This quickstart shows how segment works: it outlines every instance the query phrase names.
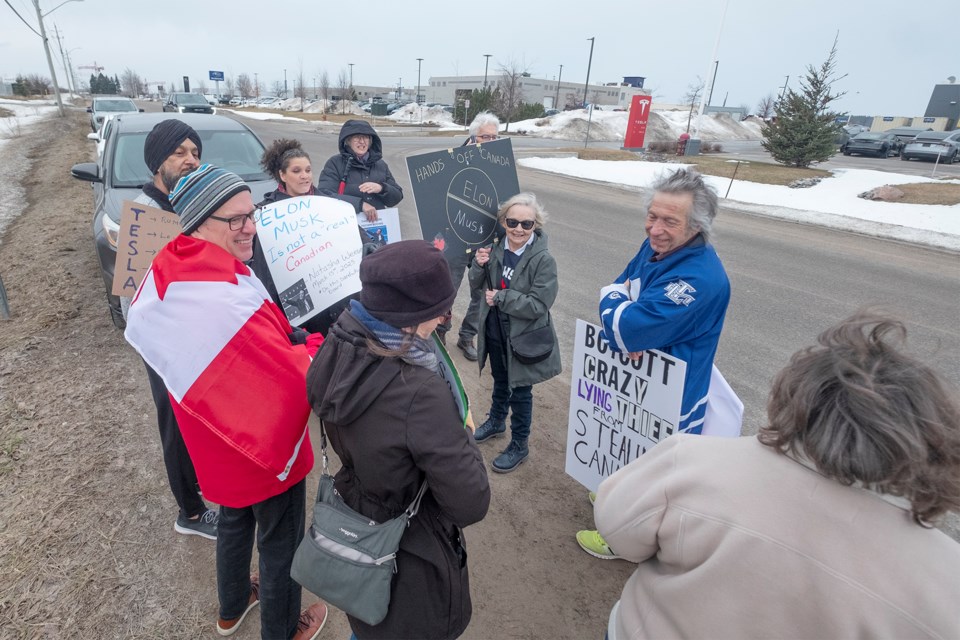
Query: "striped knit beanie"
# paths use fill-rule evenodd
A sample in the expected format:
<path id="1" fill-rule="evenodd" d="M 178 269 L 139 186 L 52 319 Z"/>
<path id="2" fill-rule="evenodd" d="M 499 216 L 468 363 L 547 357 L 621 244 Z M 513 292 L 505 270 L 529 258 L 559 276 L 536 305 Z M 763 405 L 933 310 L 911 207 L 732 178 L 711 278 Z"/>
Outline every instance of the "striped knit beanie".
<path id="1" fill-rule="evenodd" d="M 185 234 L 190 234 L 221 207 L 232 197 L 244 191 L 251 191 L 249 186 L 237 175 L 209 164 L 204 164 L 194 171 L 180 179 L 173 191 L 169 195 L 169 200 L 175 212 L 179 215 L 181 227 Z"/>

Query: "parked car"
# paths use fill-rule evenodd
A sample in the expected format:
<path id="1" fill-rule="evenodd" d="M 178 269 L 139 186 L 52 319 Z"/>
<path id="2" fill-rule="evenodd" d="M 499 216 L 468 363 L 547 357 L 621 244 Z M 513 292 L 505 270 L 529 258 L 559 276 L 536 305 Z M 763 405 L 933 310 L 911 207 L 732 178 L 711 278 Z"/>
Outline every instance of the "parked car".
<path id="1" fill-rule="evenodd" d="M 215 110 L 202 95 L 191 93 L 170 93 L 163 107 L 163 112 L 197 113 L 214 114 Z"/>
<path id="2" fill-rule="evenodd" d="M 207 101 L 209 105 L 213 106 L 217 106 L 218 102 L 217 96 L 210 94 L 203 94 L 204 99 Z"/>
<path id="3" fill-rule="evenodd" d="M 552 108 L 548 109 L 545 109 L 544 116 L 544 117 L 548 117 L 556 115 L 560 113 L 561 112 L 557 109 Z"/>
<path id="4" fill-rule="evenodd" d="M 94 97 L 91 106 L 87 108 L 87 112 L 90 113 L 90 123 L 92 131 L 96 132 L 101 126 L 106 116 L 118 113 L 138 112 L 142 112 L 130 98 L 114 96 L 115 97 Z"/>
<path id="5" fill-rule="evenodd" d="M 960 162 L 960 131 L 949 132 L 929 131 L 918 135 L 912 140 L 906 143 L 901 153 L 901 160 L 905 161 L 914 158 L 934 161 L 939 157 L 940 163 L 947 163 Z"/>
<path id="6" fill-rule="evenodd" d="M 891 132 L 862 132 L 847 140 L 841 147 L 842 154 L 848 156 L 854 153 L 865 155 L 875 155 L 882 158 L 886 158 L 892 155 L 898 155 L 902 145 L 901 141 Z"/>
<path id="7" fill-rule="evenodd" d="M 897 127 L 886 131 L 887 133 L 891 133 L 897 137 L 903 144 L 911 140 L 919 134 L 928 131 L 932 131 L 930 127 L 925 128 L 921 127 Z"/>
<path id="8" fill-rule="evenodd" d="M 111 119 L 102 154 L 98 161 L 74 165 L 71 170 L 72 177 L 91 183 L 93 188 L 93 212 L 92 225 L 94 244 L 106 292 L 108 307 L 114 324 L 119 328 L 124 327 L 119 298 L 111 293 L 123 200 L 135 200 L 144 185 L 152 179 L 143 157 L 143 149 L 146 136 L 157 123 L 170 117 L 163 113 L 117 114 Z M 185 113 L 176 117 L 195 129 L 203 142 L 202 162 L 216 165 L 238 174 L 251 188 L 254 202 L 261 201 L 265 194 L 275 188 L 276 183 L 259 165 L 264 149 L 263 143 L 246 125 L 226 117 Z"/>

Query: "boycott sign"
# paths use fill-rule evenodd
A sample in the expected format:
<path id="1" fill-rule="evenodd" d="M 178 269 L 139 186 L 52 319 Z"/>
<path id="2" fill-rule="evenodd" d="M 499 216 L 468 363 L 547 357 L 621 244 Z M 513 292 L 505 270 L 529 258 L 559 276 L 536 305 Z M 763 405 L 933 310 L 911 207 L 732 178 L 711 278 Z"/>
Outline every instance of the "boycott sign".
<path id="1" fill-rule="evenodd" d="M 675 433 L 679 420 L 686 369 L 686 363 L 660 351 L 645 350 L 639 360 L 630 360 L 627 354 L 614 352 L 600 336 L 601 328 L 578 318 L 573 360 L 565 472 L 590 490 L 595 491 L 603 479 L 636 459 L 661 440 Z"/>
<path id="2" fill-rule="evenodd" d="M 292 324 L 299 325 L 341 299 L 360 290 L 359 269 L 362 245 L 357 226 L 357 217 L 352 206 L 336 199 L 319 196 L 303 196 L 281 200 L 260 209 L 257 225 L 257 232 L 268 267 L 278 292 L 283 310 Z"/>
<path id="3" fill-rule="evenodd" d="M 423 238 L 447 253 L 456 254 L 475 249 L 490 242 L 495 229 L 497 212 L 501 203 L 520 192 L 511 140 L 503 139 L 487 143 L 465 146 L 408 157 L 407 166 L 417 208 Z"/>
<path id="4" fill-rule="evenodd" d="M 160 209 L 124 200 L 122 208 L 112 291 L 113 295 L 133 297 L 157 252 L 174 237 L 181 233 L 178 215 Z"/>

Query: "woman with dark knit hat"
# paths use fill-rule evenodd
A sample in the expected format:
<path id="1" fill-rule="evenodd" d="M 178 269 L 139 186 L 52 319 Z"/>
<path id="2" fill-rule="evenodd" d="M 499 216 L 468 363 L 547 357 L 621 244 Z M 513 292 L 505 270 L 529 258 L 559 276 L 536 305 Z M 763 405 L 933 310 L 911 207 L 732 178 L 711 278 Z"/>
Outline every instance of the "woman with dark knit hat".
<path id="1" fill-rule="evenodd" d="M 418 512 L 401 539 L 388 614 L 382 622 L 372 626 L 350 616 L 350 625 L 357 638 L 456 638 L 466 629 L 472 614 L 463 528 L 484 518 L 489 504 L 490 490 L 483 460 L 473 439 L 467 400 L 448 355 L 434 335 L 434 330 L 448 313 L 456 295 L 442 252 L 420 239 L 389 244 L 365 258 L 360 267 L 361 294 L 333 325 L 307 372 L 308 401 L 323 423 L 343 467 L 336 475 L 336 488 L 350 508 L 380 523 L 399 515 L 411 502 L 425 480 L 427 488 Z"/>

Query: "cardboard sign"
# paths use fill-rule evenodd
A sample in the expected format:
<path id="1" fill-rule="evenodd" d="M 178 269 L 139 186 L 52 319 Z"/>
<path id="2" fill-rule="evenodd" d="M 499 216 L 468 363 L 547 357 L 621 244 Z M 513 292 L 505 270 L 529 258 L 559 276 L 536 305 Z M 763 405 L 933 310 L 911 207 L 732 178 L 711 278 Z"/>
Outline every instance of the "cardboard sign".
<path id="1" fill-rule="evenodd" d="M 381 246 L 402 240 L 399 219 L 399 212 L 397 208 L 389 208 L 377 211 L 378 220 L 374 222 L 368 221 L 365 216 L 361 215 L 357 216 L 360 226 L 372 237 L 374 245 Z"/>
<path id="2" fill-rule="evenodd" d="M 131 298 L 136 292 L 157 252 L 172 239 L 181 233 L 178 215 L 160 209 L 124 200 L 121 212 L 112 294 Z"/>
<path id="3" fill-rule="evenodd" d="M 362 248 L 357 217 L 352 206 L 336 199 L 319 196 L 303 196 L 281 200 L 260 209 L 257 225 L 257 233 L 284 311 L 291 323 L 298 326 L 315 315 L 343 298 L 360 290 L 359 270 Z"/>
<path id="4" fill-rule="evenodd" d="M 496 219 L 500 204 L 520 192 L 511 140 L 501 139 L 492 142 L 464 146 L 408 157 L 407 166 L 417 208 L 423 238 L 450 255 L 461 254 L 491 243 L 496 226 Z"/>
<path id="5" fill-rule="evenodd" d="M 574 347 L 565 472 L 590 490 L 595 491 L 602 480 L 639 457 L 661 440 L 675 433 L 679 422 L 686 367 L 685 362 L 657 350 L 645 351 L 637 362 L 630 360 L 627 354 L 613 352 L 601 337 L 601 328 L 578 318 Z"/>

